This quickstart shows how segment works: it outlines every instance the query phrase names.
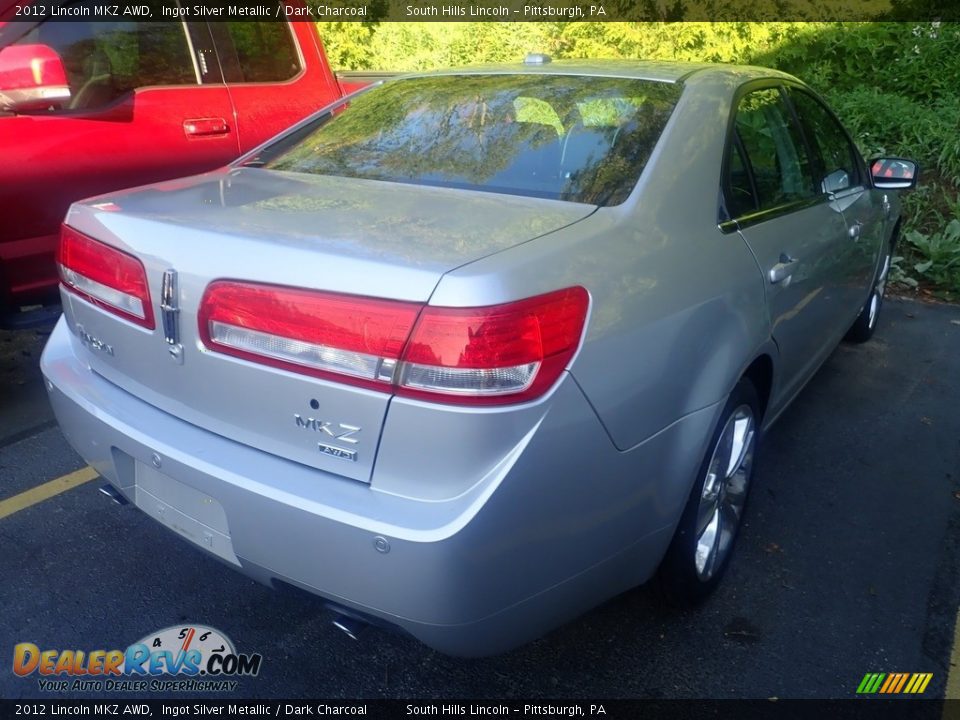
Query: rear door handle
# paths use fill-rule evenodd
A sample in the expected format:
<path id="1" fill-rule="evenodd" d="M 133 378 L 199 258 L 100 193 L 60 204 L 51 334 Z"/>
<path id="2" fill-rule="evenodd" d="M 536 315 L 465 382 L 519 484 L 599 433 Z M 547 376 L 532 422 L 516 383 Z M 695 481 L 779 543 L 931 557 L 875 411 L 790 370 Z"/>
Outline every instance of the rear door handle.
<path id="1" fill-rule="evenodd" d="M 183 127 L 185 135 L 189 137 L 210 136 L 226 135 L 231 131 L 225 119 L 221 118 L 197 118 L 195 119 L 188 119 L 183 121 Z"/>
<path id="2" fill-rule="evenodd" d="M 860 220 L 856 220 L 849 228 L 848 232 L 850 238 L 856 240 L 860 237 L 861 233 L 861 229 L 863 224 Z"/>
<path id="3" fill-rule="evenodd" d="M 791 278 L 793 272 L 798 261 L 796 258 L 792 258 L 785 253 L 781 253 L 778 263 L 771 268 L 768 276 L 771 283 L 775 284 L 787 281 Z"/>

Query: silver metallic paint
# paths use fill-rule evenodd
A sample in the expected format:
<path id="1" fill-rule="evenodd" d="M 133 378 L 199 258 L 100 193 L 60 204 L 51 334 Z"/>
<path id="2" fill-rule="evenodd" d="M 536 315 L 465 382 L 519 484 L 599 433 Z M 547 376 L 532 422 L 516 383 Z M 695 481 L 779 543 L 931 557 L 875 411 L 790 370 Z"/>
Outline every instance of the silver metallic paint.
<path id="1" fill-rule="evenodd" d="M 667 82 L 683 79 L 685 91 L 637 186 L 624 204 L 607 208 L 479 193 L 235 168 L 110 196 L 122 212 L 103 212 L 89 202 L 73 205 L 68 224 L 143 259 L 156 306 L 162 273 L 177 269 L 183 366 L 168 361 L 162 327 L 151 333 L 63 292 L 65 312 L 41 359 L 55 412 L 71 445 L 127 497 L 135 496 L 134 466 L 162 457 L 162 472 L 222 505 L 232 547 L 245 572 L 263 582 L 284 581 L 398 626 L 446 653 L 473 655 L 504 651 L 651 577 L 670 541 L 726 399 L 751 362 L 766 355 L 774 371 L 764 426 L 771 423 L 817 368 L 867 300 L 870 282 L 900 211 L 895 196 L 887 219 L 874 189 L 843 193 L 807 212 L 726 232 L 718 228 L 718 193 L 727 125 L 736 89 L 754 78 L 788 76 L 754 68 L 638 63 L 555 63 L 521 70 L 649 77 Z M 553 389 L 537 401 L 506 407 L 441 406 L 294 374 L 205 351 L 197 339 L 197 307 L 205 285 L 216 278 L 236 278 L 453 306 L 492 305 L 576 284 L 588 289 L 592 307 L 579 353 Z M 294 426 L 294 412 L 360 427 L 356 463 L 318 453 L 317 436 Z M 788 251 L 800 260 L 789 283 L 772 286 L 767 278 L 772 263 Z M 83 346 L 76 325 L 116 349 L 112 357 Z M 857 219 L 865 225 L 856 241 L 843 230 Z"/>
<path id="2" fill-rule="evenodd" d="M 235 553 L 245 571 L 264 582 L 284 580 L 397 625 L 445 652 L 467 655 L 497 653 L 537 636 L 598 602 L 645 580 L 652 573 L 672 534 L 674 520 L 688 495 L 687 479 L 695 473 L 719 407 L 708 408 L 675 423 L 630 453 L 615 452 L 578 387 L 566 375 L 553 392 L 546 417 L 491 469 L 477 469 L 471 490 L 448 500 L 426 502 L 379 491 L 376 476 L 369 486 L 274 456 L 175 418 L 102 378 L 77 357 L 78 341 L 61 319 L 42 356 L 45 375 L 53 386 L 49 396 L 68 440 L 95 469 L 129 499 L 134 499 L 134 462 L 150 463 L 154 453 L 162 458 L 162 472 L 217 500 L 224 508 Z M 451 435 L 477 442 L 466 417 L 459 423 L 444 422 Z M 386 555 L 375 548 L 375 537 L 387 538 L 392 549 Z"/>

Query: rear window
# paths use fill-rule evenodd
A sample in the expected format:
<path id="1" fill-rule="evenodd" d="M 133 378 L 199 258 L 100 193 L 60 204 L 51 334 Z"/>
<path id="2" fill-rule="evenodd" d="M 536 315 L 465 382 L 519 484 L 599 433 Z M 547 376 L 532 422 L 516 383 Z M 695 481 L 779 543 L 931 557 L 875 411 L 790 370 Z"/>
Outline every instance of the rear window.
<path id="1" fill-rule="evenodd" d="M 682 91 L 677 85 L 630 79 L 551 75 L 498 75 L 414 77 L 392 82 L 352 99 L 346 111 L 321 117 L 314 124 L 264 149 L 249 163 L 284 171 L 450 187 L 555 199 L 599 205 L 614 205 L 623 202 L 635 185 Z"/>

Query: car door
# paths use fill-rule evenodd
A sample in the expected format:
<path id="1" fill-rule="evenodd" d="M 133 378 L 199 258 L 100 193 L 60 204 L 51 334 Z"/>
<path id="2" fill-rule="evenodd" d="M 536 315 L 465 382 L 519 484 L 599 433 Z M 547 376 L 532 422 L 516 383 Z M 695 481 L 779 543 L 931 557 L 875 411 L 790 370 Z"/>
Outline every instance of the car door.
<path id="1" fill-rule="evenodd" d="M 239 154 L 230 101 L 212 47 L 206 24 L 153 20 L 146 22 L 95 17 L 91 8 L 100 7 L 85 0 L 73 6 L 90 8 L 90 20 L 61 21 L 49 20 L 29 28 L 14 42 L 51 48 L 62 60 L 71 96 L 58 107 L 3 118 L 5 160 L 0 165 L 0 206 L 12 210 L 0 225 L 0 239 L 6 243 L 20 240 L 27 246 L 38 276 L 31 280 L 39 287 L 55 287 L 54 254 L 60 224 L 70 203 L 92 195 L 209 170 L 227 163 Z"/>
<path id="2" fill-rule="evenodd" d="M 780 85 L 750 88 L 737 102 L 728 150 L 724 182 L 725 207 L 729 221 L 720 227 L 737 230 L 750 248 L 762 272 L 772 336 L 780 351 L 778 395 L 788 400 L 810 376 L 833 346 L 841 323 L 836 313 L 845 306 L 836 293 L 842 266 L 839 251 L 846 239 L 847 227 L 839 206 L 815 186 L 815 163 Z"/>
<path id="3" fill-rule="evenodd" d="M 839 293 L 846 297 L 845 306 L 847 324 L 841 327 L 844 332 L 856 316 L 866 299 L 873 281 L 881 247 L 886 234 L 882 193 L 875 193 L 870 186 L 865 166 L 857 149 L 840 123 L 821 101 L 804 88 L 792 87 L 788 90 L 794 108 L 813 149 L 818 168 L 819 185 L 822 191 L 831 194 L 844 215 L 848 231 L 848 240 L 839 247 L 838 254 L 841 264 Z"/>
<path id="4" fill-rule="evenodd" d="M 211 23 L 210 27 L 233 104 L 241 149 L 245 153 L 337 98 L 341 94 L 316 42 L 316 34 L 310 23 L 280 21 L 256 23 L 233 21 Z"/>

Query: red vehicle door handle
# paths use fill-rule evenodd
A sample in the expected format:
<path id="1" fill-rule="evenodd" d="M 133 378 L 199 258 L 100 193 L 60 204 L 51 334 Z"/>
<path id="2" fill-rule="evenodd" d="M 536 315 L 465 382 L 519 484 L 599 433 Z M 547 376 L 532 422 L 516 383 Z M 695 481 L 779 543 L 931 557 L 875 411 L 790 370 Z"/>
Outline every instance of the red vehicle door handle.
<path id="1" fill-rule="evenodd" d="M 185 133 L 188 137 L 225 135 L 229 133 L 230 129 L 225 119 L 221 118 L 198 118 L 196 119 L 188 119 L 183 121 L 183 128 Z"/>

